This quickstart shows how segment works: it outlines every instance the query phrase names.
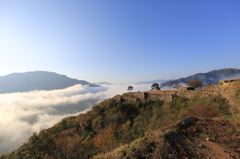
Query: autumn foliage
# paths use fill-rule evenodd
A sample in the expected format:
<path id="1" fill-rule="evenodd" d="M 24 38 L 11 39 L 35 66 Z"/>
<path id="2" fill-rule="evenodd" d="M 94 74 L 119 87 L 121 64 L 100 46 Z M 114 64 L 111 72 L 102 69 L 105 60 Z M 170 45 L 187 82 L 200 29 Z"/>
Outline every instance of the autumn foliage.
<path id="1" fill-rule="evenodd" d="M 180 119 L 191 116 L 196 116 L 202 118 L 206 118 L 226 116 L 230 114 L 227 103 L 225 100 L 219 97 L 197 99 L 188 99 L 177 97 L 171 102 L 153 101 L 149 101 L 133 103 L 117 103 L 114 99 L 109 99 L 101 102 L 85 114 L 82 114 L 75 117 L 69 117 L 64 119 L 52 127 L 33 134 L 27 143 L 23 144 L 20 148 L 7 155 L 0 156 L 0 158 L 14 158 L 25 159 L 29 158 L 33 159 L 46 158 L 50 159 L 61 158 L 69 158 L 73 159 L 86 158 L 91 158 L 99 154 L 110 152 L 122 145 L 130 143 L 142 137 L 147 133 L 157 130 L 177 122 Z M 158 141 L 162 144 L 162 139 Z M 144 148 L 140 148 L 144 152 Z"/>
<path id="2" fill-rule="evenodd" d="M 201 81 L 197 80 L 190 80 L 187 84 L 187 85 L 195 88 L 202 87 L 202 85 L 203 85 Z"/>

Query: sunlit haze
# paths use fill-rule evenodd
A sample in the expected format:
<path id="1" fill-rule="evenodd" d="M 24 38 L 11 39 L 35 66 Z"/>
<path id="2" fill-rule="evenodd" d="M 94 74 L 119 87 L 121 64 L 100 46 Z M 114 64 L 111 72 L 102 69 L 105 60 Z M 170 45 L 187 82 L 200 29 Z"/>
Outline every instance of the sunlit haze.
<path id="1" fill-rule="evenodd" d="M 32 133 L 51 127 L 66 117 L 75 116 L 90 110 L 92 106 L 104 100 L 127 91 L 128 86 L 133 86 L 133 91 L 146 91 L 151 89 L 151 84 L 144 81 L 164 81 L 225 68 L 233 68 L 240 69 L 240 0 L 228 0 L 154 0 L 150 1 L 142 0 L 47 0 L 0 0 L 0 76 L 16 73 L 33 72 L 47 71 L 45 77 L 39 76 L 32 77 L 28 74 L 2 77 L 0 100 L 0 154 L 10 152 L 27 142 Z M 173 89 L 171 85 L 164 86 L 160 89 Z M 101 82 L 99 87 L 88 83 Z M 231 76 L 240 77 L 239 71 Z M 73 79 L 68 78 L 57 74 L 65 75 Z M 219 78 L 224 76 L 227 74 L 220 74 Z M 181 83 L 183 87 L 187 83 Z"/>
<path id="2" fill-rule="evenodd" d="M 99 87 L 89 87 L 78 85 L 77 85 L 63 89 L 47 91 L 33 91 L 29 92 L 17 93 L 0 94 L 0 118 L 1 116 L 0 125 L 0 155 L 11 151 L 17 148 L 25 142 L 26 142 L 33 132 L 38 132 L 42 129 L 45 129 L 50 127 L 62 120 L 63 118 L 71 116 L 75 116 L 81 113 L 84 113 L 89 110 L 92 106 L 105 99 L 112 97 L 117 94 L 121 94 L 127 90 L 127 85 L 114 85 Z M 133 85 L 135 91 L 143 91 L 151 89 L 150 85 Z"/>
<path id="3" fill-rule="evenodd" d="M 178 0 L 166 1 L 160 0 L 146 1 L 140 0 L 136 1 L 106 0 L 102 1 L 52 0 L 0 0 L 0 76 L 16 72 L 23 72 L 40 70 L 56 72 L 70 77 L 94 82 L 105 81 L 115 83 L 129 83 L 147 80 L 164 79 L 169 79 L 187 76 L 199 72 L 207 72 L 215 69 L 228 68 L 240 68 L 240 42 L 240 0 L 234 0 L 230 1 L 222 0 L 203 0 L 199 1 L 183 0 Z"/>

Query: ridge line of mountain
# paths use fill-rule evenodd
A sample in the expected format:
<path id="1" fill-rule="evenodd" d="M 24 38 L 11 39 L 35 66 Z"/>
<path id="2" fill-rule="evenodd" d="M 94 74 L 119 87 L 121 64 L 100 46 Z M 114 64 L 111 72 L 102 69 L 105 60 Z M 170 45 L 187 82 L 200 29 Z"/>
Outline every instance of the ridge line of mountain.
<path id="1" fill-rule="evenodd" d="M 193 80 L 198 80 L 203 82 L 203 85 L 214 84 L 218 84 L 219 81 L 222 80 L 234 78 L 240 78 L 240 69 L 232 68 L 226 68 L 224 69 L 214 70 L 204 73 L 198 73 L 185 77 L 180 78 L 175 80 L 172 80 L 161 83 L 161 87 L 171 87 L 175 84 L 178 83 L 182 83 L 186 84 L 188 81 Z"/>
<path id="2" fill-rule="evenodd" d="M 37 90 L 46 90 L 63 89 L 74 85 L 79 84 L 91 87 L 96 87 L 100 85 L 93 84 L 84 80 L 80 80 L 72 78 L 67 77 L 69 76 L 59 74 L 54 72 L 42 71 L 34 71 L 32 72 L 18 73 L 14 73 L 3 76 L 0 77 L 0 93 L 6 93 L 21 92 L 25 92 Z"/>

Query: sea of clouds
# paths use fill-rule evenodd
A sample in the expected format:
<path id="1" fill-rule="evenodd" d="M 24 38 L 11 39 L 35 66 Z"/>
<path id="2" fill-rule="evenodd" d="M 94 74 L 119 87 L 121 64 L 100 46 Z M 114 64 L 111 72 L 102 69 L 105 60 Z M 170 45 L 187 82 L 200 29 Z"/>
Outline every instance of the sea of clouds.
<path id="1" fill-rule="evenodd" d="M 87 111 L 91 109 L 92 106 L 103 100 L 114 96 L 126 92 L 129 85 L 120 84 L 118 85 L 104 85 L 101 87 L 90 87 L 79 85 L 74 86 L 59 90 L 43 91 L 35 91 L 20 93 L 16 93 L 0 94 L 0 131 L 0 154 L 7 153 L 17 148 L 27 141 L 33 132 L 38 132 L 42 129 L 45 129 L 50 127 L 62 120 L 64 118 L 70 116 L 76 116 Z M 151 89 L 151 85 L 147 84 L 145 85 L 132 85 L 135 92 L 136 91 L 146 91 Z"/>

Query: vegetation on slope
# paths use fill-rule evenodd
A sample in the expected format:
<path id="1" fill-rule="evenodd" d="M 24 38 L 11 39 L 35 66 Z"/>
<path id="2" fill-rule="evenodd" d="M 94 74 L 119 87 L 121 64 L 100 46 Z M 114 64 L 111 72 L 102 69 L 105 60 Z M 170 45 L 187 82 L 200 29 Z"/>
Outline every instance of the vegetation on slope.
<path id="1" fill-rule="evenodd" d="M 228 100 L 229 104 L 230 104 L 231 110 L 234 114 L 236 119 L 239 120 L 240 118 L 240 81 L 236 81 L 234 82 L 226 84 L 228 85 L 223 85 L 222 88 L 221 92 L 223 97 Z"/>
<path id="2" fill-rule="evenodd" d="M 133 148 L 136 149 L 137 143 L 148 134 L 154 135 L 154 131 L 158 130 L 170 125 L 174 124 L 183 119 L 193 116 L 200 118 L 212 118 L 216 117 L 231 118 L 232 115 L 227 102 L 224 98 L 219 97 L 209 98 L 194 98 L 190 99 L 177 97 L 171 102 L 153 101 L 149 101 L 134 103 L 117 103 L 115 100 L 111 99 L 106 100 L 93 107 L 92 110 L 84 114 L 74 117 L 70 117 L 66 118 L 51 128 L 35 133 L 30 137 L 28 142 L 24 144 L 18 149 L 7 155 L 2 155 L 0 159 L 9 158 L 27 159 L 30 158 L 35 159 L 46 158 L 50 159 L 61 158 L 77 159 L 78 158 L 91 158 L 114 151 L 114 149 L 121 149 L 125 145 L 134 145 Z M 166 143 L 161 136 L 165 136 L 168 134 L 155 134 L 159 137 L 159 141 L 155 144 L 161 144 Z M 132 158 L 140 152 L 130 149 L 128 150 L 133 154 L 128 157 Z M 157 146 L 150 144 L 145 148 Z M 126 157 L 127 152 L 124 151 L 122 155 Z"/>
<path id="3" fill-rule="evenodd" d="M 129 144 L 124 145 L 118 148 L 111 152 L 94 156 L 94 159 L 116 159 L 120 158 L 129 159 L 133 158 L 146 159 L 164 159 L 169 158 L 174 159 L 178 158 L 179 159 L 193 158 L 195 159 L 210 158 L 214 159 L 225 158 L 239 158 L 240 156 L 239 151 L 240 141 L 239 137 L 240 133 L 235 126 L 229 123 L 229 121 L 217 119 L 200 119 L 192 117 L 184 120 L 183 121 L 166 128 L 151 132 L 151 133 L 144 135 L 144 137 L 140 138 Z"/>

